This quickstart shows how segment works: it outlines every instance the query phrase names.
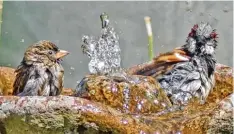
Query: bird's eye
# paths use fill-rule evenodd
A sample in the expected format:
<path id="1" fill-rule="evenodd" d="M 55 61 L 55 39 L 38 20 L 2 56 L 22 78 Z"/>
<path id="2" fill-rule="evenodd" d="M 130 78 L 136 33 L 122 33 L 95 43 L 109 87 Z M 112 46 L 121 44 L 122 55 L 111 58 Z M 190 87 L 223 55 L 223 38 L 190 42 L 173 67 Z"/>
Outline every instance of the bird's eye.
<path id="1" fill-rule="evenodd" d="M 54 53 L 51 51 L 47 52 L 51 55 Z"/>

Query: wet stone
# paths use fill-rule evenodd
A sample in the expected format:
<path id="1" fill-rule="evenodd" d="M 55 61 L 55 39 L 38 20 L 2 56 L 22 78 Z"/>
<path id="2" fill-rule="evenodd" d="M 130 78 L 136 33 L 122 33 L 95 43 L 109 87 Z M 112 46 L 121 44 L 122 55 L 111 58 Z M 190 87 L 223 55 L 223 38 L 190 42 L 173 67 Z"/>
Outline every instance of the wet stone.
<path id="1" fill-rule="evenodd" d="M 118 79 L 115 77 L 109 77 L 102 75 L 88 75 L 81 81 L 76 90 L 76 96 L 103 103 L 104 104 L 120 110 L 125 113 L 153 113 L 158 112 L 170 107 L 171 104 L 167 97 L 164 93 L 159 87 L 153 77 L 151 77 L 134 75 L 129 77 L 128 79 Z"/>

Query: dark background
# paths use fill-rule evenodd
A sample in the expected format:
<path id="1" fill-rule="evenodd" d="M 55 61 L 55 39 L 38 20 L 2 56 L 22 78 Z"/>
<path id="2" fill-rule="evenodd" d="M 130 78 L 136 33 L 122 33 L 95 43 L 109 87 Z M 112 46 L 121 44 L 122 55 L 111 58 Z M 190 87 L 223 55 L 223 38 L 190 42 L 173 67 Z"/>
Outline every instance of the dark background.
<path id="1" fill-rule="evenodd" d="M 216 57 L 219 63 L 225 64 L 231 66 L 233 65 L 233 2 L 227 2 L 159 2 L 155 1 L 147 2 L 84 2 L 79 1 L 69 2 L 35 2 L 3 1 L 3 19 L 1 35 L 0 58 L 0 65 L 15 67 L 19 64 L 23 56 L 25 49 L 31 44 L 40 40 L 50 40 L 57 44 L 62 49 L 68 50 L 72 53 L 64 59 L 63 65 L 65 69 L 65 86 L 73 88 L 77 85 L 77 81 L 81 79 L 84 75 L 88 73 L 88 64 L 89 60 L 87 56 L 82 54 L 81 47 L 81 39 L 83 35 L 100 35 L 100 22 L 99 15 L 103 12 L 107 12 L 110 17 L 111 23 L 119 34 L 120 40 L 120 47 L 122 51 L 122 63 L 125 68 L 148 61 L 147 46 L 147 35 L 144 20 L 144 16 L 148 16 L 152 17 L 152 24 L 154 36 L 154 51 L 156 55 L 160 52 L 165 52 L 181 45 L 184 43 L 187 35 L 193 25 L 201 21 L 205 21 L 211 23 L 214 28 L 216 28 L 219 34 L 219 44 Z"/>

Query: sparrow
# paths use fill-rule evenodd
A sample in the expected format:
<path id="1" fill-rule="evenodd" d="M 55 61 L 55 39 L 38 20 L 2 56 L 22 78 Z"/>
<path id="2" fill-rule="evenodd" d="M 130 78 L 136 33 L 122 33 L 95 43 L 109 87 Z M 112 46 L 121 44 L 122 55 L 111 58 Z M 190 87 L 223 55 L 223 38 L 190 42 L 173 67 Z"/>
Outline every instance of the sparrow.
<path id="1" fill-rule="evenodd" d="M 16 73 L 16 77 L 13 86 L 13 95 L 24 96 L 55 96 L 60 94 L 63 88 L 64 74 L 64 70 L 61 64 L 62 58 L 69 54 L 69 52 L 64 50 L 60 50 L 55 44 L 51 42 L 46 40 L 42 40 L 32 45 L 27 48 L 24 54 L 23 60 L 22 60 L 20 65 L 17 68 L 15 72 Z"/>
<path id="2" fill-rule="evenodd" d="M 215 52 L 217 45 L 217 36 L 216 29 L 213 29 L 209 23 L 201 22 L 201 23 L 194 25 L 189 33 L 185 44 L 173 50 L 174 51 L 164 53 L 154 58 L 152 62 L 136 69 L 130 68 L 128 73 L 133 74 L 151 76 L 155 77 L 160 84 L 161 88 L 164 89 L 173 104 L 186 105 L 190 99 L 194 97 L 199 98 L 200 103 L 204 104 L 207 97 L 214 87 L 215 85 L 215 80 L 214 76 L 216 60 L 215 56 Z"/>

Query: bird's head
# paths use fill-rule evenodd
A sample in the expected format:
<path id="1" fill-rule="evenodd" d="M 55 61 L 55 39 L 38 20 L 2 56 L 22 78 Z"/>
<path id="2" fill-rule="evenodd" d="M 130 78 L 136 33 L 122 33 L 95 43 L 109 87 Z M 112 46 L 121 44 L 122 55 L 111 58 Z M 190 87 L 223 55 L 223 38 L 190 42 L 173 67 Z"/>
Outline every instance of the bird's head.
<path id="1" fill-rule="evenodd" d="M 40 64 L 41 63 L 46 66 L 51 66 L 57 63 L 60 63 L 61 59 L 65 56 L 69 54 L 70 53 L 64 50 L 61 50 L 53 43 L 49 41 L 43 40 L 42 40 L 28 47 L 25 53 L 24 52 L 24 57 L 23 62 L 24 62 L 28 65 L 36 64 Z"/>
<path id="2" fill-rule="evenodd" d="M 207 23 L 201 22 L 201 23 L 194 25 L 191 31 L 188 35 L 188 36 L 185 47 L 190 54 L 205 55 L 213 55 L 217 46 L 217 40 L 215 39 L 219 38 L 217 36 L 216 30 L 211 27 L 209 23 Z"/>

